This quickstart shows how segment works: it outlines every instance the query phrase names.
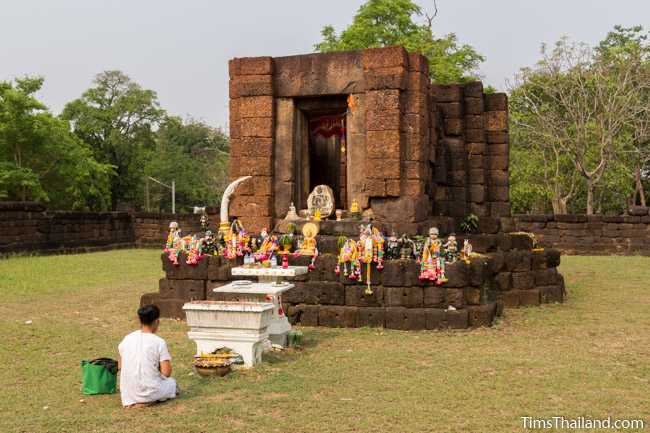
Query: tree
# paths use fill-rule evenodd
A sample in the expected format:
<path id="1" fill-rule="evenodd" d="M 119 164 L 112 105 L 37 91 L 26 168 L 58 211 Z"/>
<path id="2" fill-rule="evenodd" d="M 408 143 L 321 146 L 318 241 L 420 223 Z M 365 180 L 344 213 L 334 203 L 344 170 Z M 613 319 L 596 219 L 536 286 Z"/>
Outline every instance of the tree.
<path id="1" fill-rule="evenodd" d="M 577 178 L 571 159 L 563 149 L 560 141 L 548 136 L 540 137 L 544 132 L 538 127 L 536 116 L 529 106 L 529 99 L 526 95 L 535 94 L 540 105 L 542 100 L 552 108 L 544 108 L 544 112 L 551 112 L 553 108 L 561 109 L 553 105 L 551 99 L 544 99 L 544 95 L 538 82 L 546 79 L 542 74 L 525 83 L 520 83 L 510 91 L 510 119 L 513 126 L 510 135 L 512 144 L 510 169 L 512 212 L 522 213 L 535 209 L 547 209 L 543 202 L 550 202 L 553 214 L 567 214 L 569 202 L 578 192 Z"/>
<path id="2" fill-rule="evenodd" d="M 432 16 L 424 14 L 422 8 L 411 0 L 369 0 L 358 9 L 351 25 L 338 34 L 332 26 L 324 26 L 321 32 L 322 41 L 314 46 L 316 51 L 325 52 L 351 50 L 398 45 L 403 45 L 408 51 L 421 53 L 428 58 L 432 80 L 438 83 L 455 83 L 475 79 L 478 66 L 485 58 L 467 44 L 460 45 L 454 33 L 438 38 L 433 35 L 432 24 L 438 9 Z M 418 23 L 413 18 L 424 17 L 426 22 Z"/>
<path id="3" fill-rule="evenodd" d="M 132 204 L 140 201 L 143 182 L 143 172 L 147 151 L 153 149 L 155 142 L 155 131 L 164 114 L 158 103 L 155 91 L 143 89 L 126 75 L 119 71 L 106 71 L 96 76 L 93 87 L 84 92 L 81 97 L 67 104 L 61 117 L 70 121 L 77 136 L 91 146 L 97 160 L 115 166 L 115 172 L 111 179 L 111 209 L 116 210 L 119 202 L 128 202 Z"/>
<path id="4" fill-rule="evenodd" d="M 108 180 L 112 170 L 110 165 L 100 163 L 96 161 L 89 146 L 72 134 L 67 123 L 53 116 L 34 95 L 42 86 L 44 80 L 40 78 L 28 77 L 10 82 L 0 82 L 0 196 L 12 200 L 39 200 L 49 202 L 50 206 L 57 209 L 102 210 L 106 208 L 109 199 Z"/>
<path id="5" fill-rule="evenodd" d="M 546 151 L 557 155 L 551 163 L 558 166 L 560 157 L 568 157 L 575 169 L 586 183 L 586 214 L 594 214 L 594 194 L 610 162 L 620 154 L 621 139 L 628 125 L 646 109 L 640 102 L 638 94 L 650 85 L 643 72 L 642 64 L 634 59 L 608 58 L 599 55 L 586 45 L 573 43 L 564 37 L 554 45 L 552 51 L 542 46 L 542 58 L 535 67 L 522 69 L 512 90 L 517 99 L 515 105 L 523 115 L 514 119 L 518 127 L 526 130 L 530 137 Z"/>
<path id="6" fill-rule="evenodd" d="M 179 209 L 189 210 L 196 205 L 212 205 L 217 203 L 227 182 L 228 140 L 223 131 L 192 119 L 184 122 L 179 117 L 166 117 L 156 134 L 156 147 L 148 152 L 145 174 L 169 184 L 174 179 L 176 186 L 176 201 Z M 149 190 L 150 194 L 149 207 L 155 206 L 160 210 L 170 208 L 170 200 L 168 191 L 162 191 L 152 186 Z"/>
<path id="7" fill-rule="evenodd" d="M 630 64 L 638 65 L 638 76 L 633 77 L 634 85 L 638 89 L 635 102 L 640 108 L 638 114 L 632 118 L 626 128 L 627 151 L 631 157 L 629 174 L 634 180 L 634 191 L 629 203 L 633 205 L 639 201 L 642 206 L 646 206 L 645 190 L 642 181 L 643 173 L 647 174 L 650 167 L 650 91 L 646 84 L 650 70 L 650 50 L 649 35 L 642 26 L 625 27 L 621 26 L 615 26 L 614 30 L 608 33 L 605 39 L 601 41 L 596 50 L 601 59 L 614 65 L 621 64 Z"/>

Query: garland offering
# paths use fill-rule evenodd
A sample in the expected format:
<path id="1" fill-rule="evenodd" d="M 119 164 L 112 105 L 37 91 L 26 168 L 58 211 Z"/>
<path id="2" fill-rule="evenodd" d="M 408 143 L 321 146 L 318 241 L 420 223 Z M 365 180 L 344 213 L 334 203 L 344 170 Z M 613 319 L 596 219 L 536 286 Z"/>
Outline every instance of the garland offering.
<path id="1" fill-rule="evenodd" d="M 169 232 L 165 246 L 163 251 L 168 254 L 169 259 L 173 264 L 177 266 L 179 265 L 178 260 L 179 256 L 182 251 L 186 252 L 187 257 L 186 264 L 194 266 L 204 257 L 204 252 L 205 238 L 198 238 L 197 235 L 181 237 L 181 231 L 177 222 L 171 222 L 169 226 Z"/>
<path id="2" fill-rule="evenodd" d="M 360 282 L 363 280 L 361 274 L 362 263 L 366 264 L 366 279 L 367 287 L 364 293 L 371 295 L 373 292 L 371 285 L 371 273 L 372 263 L 376 263 L 378 271 L 383 269 L 384 251 L 384 235 L 376 228 L 370 224 L 360 226 L 360 231 L 359 240 L 355 241 L 351 239 L 343 238 L 339 238 L 339 254 L 335 271 L 339 275 L 342 269 L 345 276 L 353 280 L 355 279 Z"/>
<path id="3" fill-rule="evenodd" d="M 236 259 L 237 257 L 241 257 L 248 253 L 251 253 L 251 248 L 249 247 L 250 237 L 244 228 L 242 223 L 236 218 L 232 223 L 229 231 L 224 234 L 224 238 L 225 245 L 223 253 L 224 257 L 230 260 Z"/>
<path id="4" fill-rule="evenodd" d="M 420 262 L 420 280 L 428 280 L 433 281 L 438 285 L 440 285 L 447 281 L 445 274 L 445 258 L 442 249 L 443 248 L 442 241 L 438 238 L 439 232 L 437 228 L 434 227 L 429 230 L 429 238 L 425 241 Z"/>

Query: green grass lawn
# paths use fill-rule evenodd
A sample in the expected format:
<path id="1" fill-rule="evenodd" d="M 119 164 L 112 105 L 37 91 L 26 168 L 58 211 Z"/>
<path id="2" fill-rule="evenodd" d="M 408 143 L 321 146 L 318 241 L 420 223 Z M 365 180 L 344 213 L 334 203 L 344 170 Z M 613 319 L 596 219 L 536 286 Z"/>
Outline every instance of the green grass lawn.
<path id="1" fill-rule="evenodd" d="M 174 374 L 184 392 L 180 399 L 143 410 L 122 410 L 118 395 L 85 397 L 80 393 L 80 360 L 103 356 L 116 356 L 116 347 L 123 336 L 136 327 L 135 311 L 142 293 L 154 291 L 162 274 L 158 250 L 122 250 L 81 255 L 9 258 L 0 263 L 0 432 L 84 432 L 367 432 L 522 432 L 521 416 L 550 417 L 554 415 L 627 418 L 647 417 L 650 386 L 650 257 L 563 257 L 561 272 L 565 275 L 569 296 L 566 304 L 508 311 L 496 327 L 465 332 L 408 332 L 368 329 L 328 329 L 304 328 L 306 346 L 302 351 L 268 355 L 261 367 L 208 381 L 190 373 L 194 344 L 185 337 L 185 323 L 163 319 L 160 335 L 166 339 L 173 356 Z"/>

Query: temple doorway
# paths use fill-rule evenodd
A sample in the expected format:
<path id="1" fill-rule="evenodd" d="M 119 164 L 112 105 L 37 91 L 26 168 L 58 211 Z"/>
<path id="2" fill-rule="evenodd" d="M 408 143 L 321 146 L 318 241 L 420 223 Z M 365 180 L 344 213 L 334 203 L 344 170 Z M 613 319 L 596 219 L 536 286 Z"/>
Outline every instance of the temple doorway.
<path id="1" fill-rule="evenodd" d="M 328 185 L 333 191 L 336 208 L 345 208 L 347 200 L 347 169 L 346 126 L 347 100 L 345 96 L 327 96 L 329 97 L 310 98 L 299 101 L 298 106 L 303 118 L 303 126 L 301 148 L 302 172 L 300 176 L 302 187 L 301 196 L 299 202 L 306 203 L 307 196 L 318 185 Z"/>

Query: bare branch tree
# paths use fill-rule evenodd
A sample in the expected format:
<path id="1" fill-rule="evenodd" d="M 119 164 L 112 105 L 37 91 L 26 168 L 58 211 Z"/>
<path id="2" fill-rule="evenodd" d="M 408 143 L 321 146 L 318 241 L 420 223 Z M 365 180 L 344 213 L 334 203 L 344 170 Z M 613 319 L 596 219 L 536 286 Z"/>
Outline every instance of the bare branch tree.
<path id="1" fill-rule="evenodd" d="M 555 156 L 554 163 L 557 171 L 561 157 L 569 157 L 576 171 L 586 181 L 587 193 L 586 212 L 592 215 L 594 211 L 594 192 L 611 160 L 617 156 L 621 137 L 631 123 L 642 117 L 647 107 L 640 102 L 639 92 L 650 88 L 650 80 L 646 79 L 639 62 L 599 58 L 592 49 L 585 45 L 573 43 L 563 37 L 550 51 L 543 45 L 542 58 L 534 68 L 523 69 L 516 78 L 516 85 L 512 90 L 517 92 L 527 115 L 521 118 L 518 125 L 526 129 L 541 149 Z M 563 198 L 569 199 L 574 189 L 573 184 L 569 191 L 563 194 L 558 188 L 554 197 L 554 212 L 567 210 L 561 203 Z"/>
<path id="2" fill-rule="evenodd" d="M 431 31 L 432 27 L 432 23 L 438 14 L 438 9 L 436 0 L 433 0 L 433 2 L 434 10 L 432 16 L 427 13 L 425 13 L 425 17 L 427 21 L 427 26 Z"/>

